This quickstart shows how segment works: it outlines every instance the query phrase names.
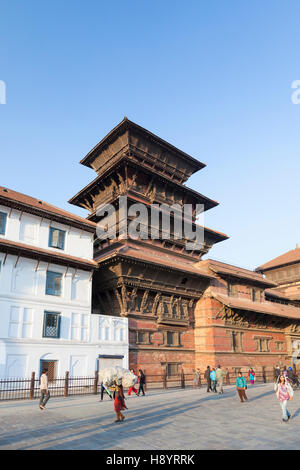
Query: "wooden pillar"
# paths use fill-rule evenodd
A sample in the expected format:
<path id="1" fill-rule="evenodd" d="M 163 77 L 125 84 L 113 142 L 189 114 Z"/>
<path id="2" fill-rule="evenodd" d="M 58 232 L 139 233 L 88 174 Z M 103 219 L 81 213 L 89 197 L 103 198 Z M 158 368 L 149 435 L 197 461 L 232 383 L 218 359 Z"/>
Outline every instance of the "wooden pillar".
<path id="1" fill-rule="evenodd" d="M 68 397 L 69 380 L 69 371 L 66 371 L 65 376 L 64 392 L 64 397 Z"/>
<path id="2" fill-rule="evenodd" d="M 32 372 L 31 376 L 30 389 L 30 399 L 34 399 L 34 395 L 35 383 L 35 372 Z"/>
<path id="3" fill-rule="evenodd" d="M 181 388 L 185 388 L 185 377 L 183 369 L 182 368 L 181 375 Z"/>
<path id="4" fill-rule="evenodd" d="M 163 388 L 166 389 L 167 389 L 167 375 L 166 371 L 164 371 L 163 376 Z"/>
<path id="5" fill-rule="evenodd" d="M 97 394 L 98 382 L 98 373 L 99 372 L 95 371 L 94 382 L 94 392 L 95 396 Z"/>

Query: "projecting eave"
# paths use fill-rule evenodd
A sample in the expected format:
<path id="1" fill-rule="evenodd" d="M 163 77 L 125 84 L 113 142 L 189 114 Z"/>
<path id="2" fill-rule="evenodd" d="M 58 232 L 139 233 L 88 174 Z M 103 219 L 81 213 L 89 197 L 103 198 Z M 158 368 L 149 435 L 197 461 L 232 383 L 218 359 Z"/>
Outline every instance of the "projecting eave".
<path id="1" fill-rule="evenodd" d="M 92 168 L 91 163 L 101 151 L 104 147 L 108 145 L 115 140 L 118 135 L 127 130 L 133 129 L 138 131 L 161 146 L 189 161 L 194 167 L 194 171 L 198 171 L 207 165 L 192 157 L 176 147 L 154 134 L 125 117 L 120 123 L 116 126 L 94 147 L 80 162 L 81 164 L 86 166 Z"/>
<path id="2" fill-rule="evenodd" d="M 300 264 L 300 248 L 296 247 L 296 249 L 292 250 L 289 251 L 271 260 L 255 269 L 256 272 L 264 272 L 275 269 L 295 264 Z"/>
<path id="3" fill-rule="evenodd" d="M 219 301 L 222 304 L 230 308 L 240 310 L 257 313 L 297 320 L 300 320 L 300 308 L 298 307 L 271 302 L 267 301 L 261 302 L 255 302 L 248 300 L 240 298 L 229 297 L 225 295 L 216 293 L 212 293 L 212 297 Z"/>
<path id="4" fill-rule="evenodd" d="M 170 271 L 177 271 L 193 277 L 204 278 L 208 280 L 214 279 L 214 277 L 208 273 L 193 265 L 187 265 L 187 264 L 161 257 L 160 260 L 144 252 L 140 253 L 135 253 L 135 250 L 126 247 L 125 251 L 123 247 L 108 251 L 104 254 L 97 257 L 96 256 L 94 260 L 98 263 L 99 267 L 104 264 L 110 264 L 114 262 L 121 261 L 131 261 L 140 264 L 152 265 L 160 269 Z"/>
<path id="5" fill-rule="evenodd" d="M 96 224 L 93 222 L 59 208 L 43 201 L 7 188 L 1 187 L 0 185 L 0 204 L 19 211 L 22 212 L 31 214 L 42 218 L 51 220 L 83 230 L 95 233 L 96 229 Z"/>
<path id="6" fill-rule="evenodd" d="M 254 284 L 260 285 L 263 287 L 273 287 L 277 285 L 277 284 L 265 278 L 260 274 L 249 270 L 225 263 L 210 259 L 208 259 L 201 262 L 206 267 L 217 275 L 228 279 L 232 278 L 245 280 L 250 281 Z"/>
<path id="7" fill-rule="evenodd" d="M 229 239 L 229 236 L 221 232 L 217 231 L 214 230 L 207 227 L 204 227 L 204 231 L 212 236 L 213 239 L 214 237 L 214 243 L 218 243 L 222 241 Z"/>
<path id="8" fill-rule="evenodd" d="M 187 187 L 160 175 L 159 174 L 159 178 L 161 178 L 170 184 L 178 188 L 178 190 L 182 191 L 193 196 L 197 199 L 196 203 L 205 205 L 205 211 L 213 208 L 219 205 L 217 201 L 211 199 L 194 190 Z M 97 187 L 103 179 L 103 175 L 98 176 L 68 201 L 70 204 L 85 208 L 86 208 L 84 201 Z M 129 188 L 127 192 L 133 191 L 133 188 Z"/>
<path id="9" fill-rule="evenodd" d="M 73 268 L 85 270 L 89 271 L 97 269 L 98 265 L 95 261 L 82 258 L 75 257 L 67 254 L 63 252 L 60 253 L 55 251 L 48 250 L 33 246 L 0 238 L 0 252 L 6 254 L 4 255 L 10 254 L 14 255 L 18 257 L 23 257 L 36 260 L 59 265 L 68 266 Z"/>

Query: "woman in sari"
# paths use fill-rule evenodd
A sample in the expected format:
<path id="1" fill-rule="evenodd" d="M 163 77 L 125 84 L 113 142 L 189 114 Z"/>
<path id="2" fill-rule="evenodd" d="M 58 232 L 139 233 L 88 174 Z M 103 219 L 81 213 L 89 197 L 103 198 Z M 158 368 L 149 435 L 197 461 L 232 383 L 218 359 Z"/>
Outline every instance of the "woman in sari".
<path id="1" fill-rule="evenodd" d="M 254 385 L 255 377 L 255 373 L 252 367 L 251 367 L 248 372 L 248 376 L 250 384 L 253 385 Z"/>

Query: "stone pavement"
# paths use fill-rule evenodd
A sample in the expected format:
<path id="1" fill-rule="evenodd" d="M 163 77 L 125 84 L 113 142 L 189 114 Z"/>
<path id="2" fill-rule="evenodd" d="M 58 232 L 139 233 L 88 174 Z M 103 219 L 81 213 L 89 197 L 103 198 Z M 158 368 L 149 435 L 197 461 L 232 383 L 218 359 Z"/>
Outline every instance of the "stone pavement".
<path id="1" fill-rule="evenodd" d="M 85 449 L 94 450 L 138 450 L 142 449 L 157 450 L 229 449 L 300 449 L 300 391 L 296 391 L 289 407 L 294 418 L 287 424 L 281 422 L 281 409 L 274 393 L 272 384 L 257 384 L 247 390 L 249 403 L 240 404 L 234 386 L 225 387 L 224 395 L 220 396 L 207 392 L 204 386 L 200 389 L 176 389 L 165 391 L 149 391 L 145 397 L 129 396 L 126 402 L 129 409 L 125 411 L 126 419 L 122 424 L 114 423 L 115 415 L 112 402 L 107 395 L 102 403 L 99 396 L 94 395 L 64 398 L 51 398 L 44 412 L 39 409 L 37 400 L 0 402 L 0 449 L 63 450 Z"/>

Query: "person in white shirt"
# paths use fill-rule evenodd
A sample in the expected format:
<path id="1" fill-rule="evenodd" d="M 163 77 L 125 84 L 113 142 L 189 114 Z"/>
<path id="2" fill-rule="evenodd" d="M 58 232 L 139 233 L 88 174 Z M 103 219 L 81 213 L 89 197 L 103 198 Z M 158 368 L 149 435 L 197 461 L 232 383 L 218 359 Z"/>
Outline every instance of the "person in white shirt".
<path id="1" fill-rule="evenodd" d="M 42 372 L 42 374 L 40 378 L 40 385 L 41 395 L 39 405 L 40 409 L 43 410 L 45 409 L 46 404 L 48 401 L 50 397 L 50 393 L 48 389 L 48 369 L 43 369 Z"/>

